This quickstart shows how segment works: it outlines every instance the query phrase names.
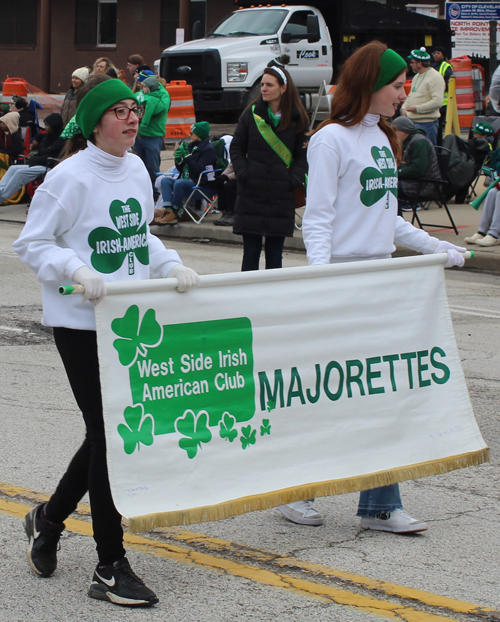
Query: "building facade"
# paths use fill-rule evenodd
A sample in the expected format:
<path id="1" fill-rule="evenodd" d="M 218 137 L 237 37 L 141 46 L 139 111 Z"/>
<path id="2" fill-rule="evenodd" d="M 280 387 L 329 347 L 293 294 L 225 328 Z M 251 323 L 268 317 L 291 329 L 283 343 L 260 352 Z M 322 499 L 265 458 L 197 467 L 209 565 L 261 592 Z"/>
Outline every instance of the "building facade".
<path id="1" fill-rule="evenodd" d="M 148 0 L 144 2 L 136 0 L 8 0 L 3 8 L 0 23 L 0 82 L 9 77 L 23 78 L 33 85 L 47 92 L 58 93 L 67 91 L 71 85 L 70 80 L 73 70 L 81 66 L 92 65 L 98 57 L 109 57 L 117 68 L 126 70 L 127 58 L 132 54 L 141 54 L 147 63 L 152 67 L 155 60 L 160 58 L 163 50 L 176 42 L 176 28 L 185 28 L 185 39 L 190 40 L 194 23 L 199 22 L 203 32 L 211 28 L 236 7 L 233 0 Z"/>

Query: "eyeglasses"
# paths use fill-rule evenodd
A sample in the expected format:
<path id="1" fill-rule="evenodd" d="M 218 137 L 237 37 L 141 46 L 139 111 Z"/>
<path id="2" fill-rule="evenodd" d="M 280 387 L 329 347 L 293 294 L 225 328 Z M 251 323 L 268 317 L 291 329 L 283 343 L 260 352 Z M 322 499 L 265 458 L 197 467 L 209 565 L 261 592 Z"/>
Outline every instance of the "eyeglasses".
<path id="1" fill-rule="evenodd" d="M 138 119 L 143 119 L 145 112 L 145 106 L 140 106 L 131 108 L 124 106 L 119 106 L 121 107 L 111 108 L 105 112 L 114 112 L 117 119 L 120 120 L 128 120 L 131 112 L 132 112 L 136 115 Z"/>

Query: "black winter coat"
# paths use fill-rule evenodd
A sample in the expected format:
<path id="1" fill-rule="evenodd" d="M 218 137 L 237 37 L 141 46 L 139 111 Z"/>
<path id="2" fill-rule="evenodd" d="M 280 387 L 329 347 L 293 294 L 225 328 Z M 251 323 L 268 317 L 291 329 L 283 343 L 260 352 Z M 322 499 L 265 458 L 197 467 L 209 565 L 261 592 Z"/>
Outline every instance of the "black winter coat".
<path id="1" fill-rule="evenodd" d="M 179 162 L 176 161 L 176 166 L 181 174 L 186 165 L 189 171 L 189 176 L 191 180 L 197 183 L 201 172 L 206 170 L 207 166 L 212 166 L 215 170 L 217 162 L 217 157 L 214 148 L 207 137 L 201 141 L 189 142 L 188 149 L 189 154 Z M 204 175 L 199 185 L 204 186 L 208 184 L 207 175 Z"/>
<path id="2" fill-rule="evenodd" d="M 260 116 L 272 127 L 276 134 L 292 153 L 293 162 L 289 170 L 283 161 L 262 136 L 255 122 L 251 106 L 246 109 L 239 120 L 230 148 L 231 159 L 238 183 L 238 187 L 233 231 L 237 234 L 254 234 L 266 236 L 293 237 L 295 218 L 295 200 L 294 191 L 303 181 L 307 171 L 306 148 L 307 139 L 303 132 L 296 133 L 296 128 L 299 121 L 299 111 L 294 111 L 290 125 L 285 131 L 276 131 L 269 117 L 267 104 L 261 98 L 256 104 L 255 113 Z"/>
<path id="3" fill-rule="evenodd" d="M 43 134 L 43 138 L 41 141 L 37 153 L 29 157 L 27 162 L 29 166 L 47 166 L 49 158 L 58 158 L 65 144 L 65 140 L 56 134 L 52 133 Z"/>

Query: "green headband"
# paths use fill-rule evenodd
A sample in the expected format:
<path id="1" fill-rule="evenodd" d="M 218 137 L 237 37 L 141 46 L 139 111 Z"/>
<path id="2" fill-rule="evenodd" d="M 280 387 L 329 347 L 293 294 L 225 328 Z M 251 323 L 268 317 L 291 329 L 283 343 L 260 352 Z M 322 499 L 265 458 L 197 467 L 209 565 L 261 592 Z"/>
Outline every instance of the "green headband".
<path id="1" fill-rule="evenodd" d="M 380 67 L 380 71 L 372 92 L 374 93 L 393 81 L 398 75 L 407 69 L 407 63 L 400 55 L 391 49 L 387 49 L 381 56 L 379 61 Z"/>
<path id="2" fill-rule="evenodd" d="M 120 80 L 116 79 L 109 79 L 99 84 L 87 93 L 78 106 L 75 117 L 78 125 L 81 129 L 83 136 L 88 139 L 105 111 L 117 102 L 127 99 L 131 99 L 138 103 L 135 95 L 129 87 Z"/>

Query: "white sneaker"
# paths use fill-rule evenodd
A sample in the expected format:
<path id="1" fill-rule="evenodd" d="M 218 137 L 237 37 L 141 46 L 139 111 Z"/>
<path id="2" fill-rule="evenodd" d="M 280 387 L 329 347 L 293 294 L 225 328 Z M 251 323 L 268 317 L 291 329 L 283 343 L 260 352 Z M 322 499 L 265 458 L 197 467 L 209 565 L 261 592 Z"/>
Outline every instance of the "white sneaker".
<path id="1" fill-rule="evenodd" d="M 486 247 L 498 245 L 500 244 L 500 240 L 489 234 L 486 235 L 486 236 L 481 239 L 476 241 L 476 244 L 482 246 Z"/>
<path id="2" fill-rule="evenodd" d="M 466 237 L 464 238 L 464 242 L 468 244 L 477 244 L 479 239 L 480 240 L 486 237 L 482 234 L 477 232 L 472 235 L 473 236 Z"/>
<path id="3" fill-rule="evenodd" d="M 423 531 L 428 529 L 427 524 L 411 517 L 402 507 L 393 511 L 382 513 L 374 517 L 362 517 L 360 523 L 362 528 L 367 529 L 385 531 L 396 533 L 410 533 Z"/>
<path id="4" fill-rule="evenodd" d="M 278 508 L 287 519 L 297 524 L 318 526 L 323 524 L 324 520 L 321 516 L 312 506 L 312 501 L 306 500 L 308 501 L 300 501 L 281 506 Z"/>

